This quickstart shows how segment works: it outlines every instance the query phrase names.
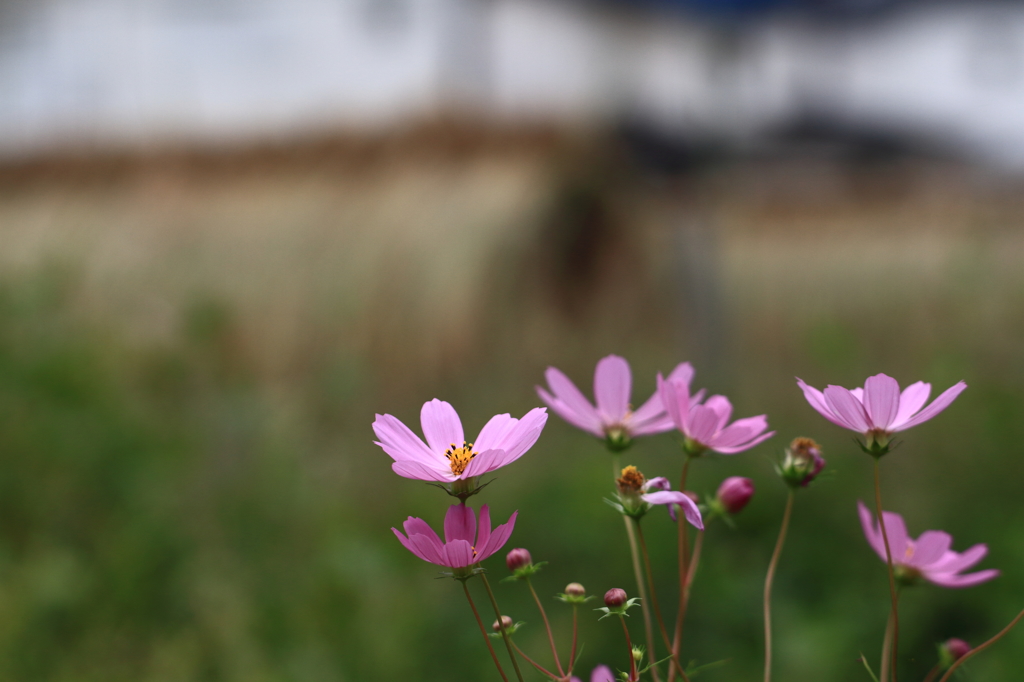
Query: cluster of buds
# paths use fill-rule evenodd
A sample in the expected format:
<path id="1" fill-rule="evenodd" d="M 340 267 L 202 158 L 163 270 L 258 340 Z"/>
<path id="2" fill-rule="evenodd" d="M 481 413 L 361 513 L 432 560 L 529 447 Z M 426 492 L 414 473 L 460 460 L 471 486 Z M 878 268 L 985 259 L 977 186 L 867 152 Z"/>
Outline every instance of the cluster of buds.
<path id="1" fill-rule="evenodd" d="M 778 473 L 789 486 L 793 488 L 808 486 L 821 472 L 826 463 L 822 455 L 820 446 L 813 439 L 800 437 L 793 440 L 789 447 L 785 450 L 785 454 L 781 464 L 777 469 Z"/>

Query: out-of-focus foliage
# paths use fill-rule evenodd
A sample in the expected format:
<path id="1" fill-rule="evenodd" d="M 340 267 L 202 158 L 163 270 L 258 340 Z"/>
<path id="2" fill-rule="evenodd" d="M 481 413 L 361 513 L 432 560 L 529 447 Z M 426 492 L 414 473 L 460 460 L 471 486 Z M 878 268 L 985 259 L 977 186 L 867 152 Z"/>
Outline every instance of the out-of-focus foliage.
<path id="1" fill-rule="evenodd" d="M 436 396 L 454 403 L 472 434 L 495 412 L 521 414 L 539 402 L 532 390 L 550 363 L 587 387 L 597 358 L 616 351 L 633 364 L 636 401 L 654 391 L 654 374 L 688 358 L 697 366 L 696 384 L 731 396 L 739 417 L 766 412 L 779 436 L 749 453 L 695 462 L 691 488 L 704 494 L 729 475 L 751 476 L 759 491 L 732 529 L 710 526 L 687 628 L 686 657 L 729 663 L 705 674 L 707 680 L 755 679 L 761 662 L 760 590 L 786 495 L 769 462 L 794 435 L 812 436 L 823 445 L 832 474 L 800 493 L 775 592 L 777 679 L 865 680 L 858 653 L 876 661 L 888 603 L 885 570 L 861 536 L 854 503 L 871 495 L 869 458 L 804 403 L 793 379 L 853 386 L 875 371 L 944 388 L 962 378 L 971 386 L 945 414 L 903 435 L 904 444 L 883 461 L 885 506 L 906 516 L 912 535 L 937 527 L 953 533 L 957 549 L 986 541 L 1000 579 L 962 592 L 925 587 L 906 593 L 901 617 L 904 676 L 919 680 L 934 661 L 934 643 L 955 635 L 977 644 L 1024 607 L 1024 510 L 1019 497 L 1024 382 L 1024 235 L 1013 196 L 970 184 L 955 171 L 893 167 L 787 183 L 780 169 L 749 167 L 701 171 L 652 186 L 586 157 L 576 165 L 541 155 L 377 164 L 350 176 L 326 171 L 182 182 L 159 175 L 86 187 L 51 185 L 1 196 L 6 259 L 0 291 L 0 678 L 21 681 L 495 680 L 495 675 L 458 586 L 404 550 L 388 530 L 411 514 L 438 525 L 450 500 L 434 488 L 393 476 L 369 429 L 375 412 L 389 412 L 414 425 L 422 402 Z M 497 519 L 521 512 L 511 543 L 550 563 L 534 580 L 542 599 L 579 580 L 594 594 L 633 584 L 621 521 L 601 499 L 610 489 L 611 460 L 598 442 L 552 417 L 539 443 L 472 502 L 490 504 Z M 622 667 L 618 626 L 582 610 L 583 671 L 600 662 Z M 663 513 L 644 520 L 666 612 L 674 599 L 674 530 Z M 504 610 L 524 625 L 519 643 L 547 664 L 542 627 L 521 584 L 496 586 Z M 623 458 L 648 474 L 678 478 L 681 461 L 672 436 L 640 440 Z M 974 679 L 1009 679 L 1024 669 L 1023 631 L 968 666 Z M 566 647 L 569 608 L 550 598 L 552 622 Z M 487 566 L 500 578 L 506 570 L 497 556 Z"/>

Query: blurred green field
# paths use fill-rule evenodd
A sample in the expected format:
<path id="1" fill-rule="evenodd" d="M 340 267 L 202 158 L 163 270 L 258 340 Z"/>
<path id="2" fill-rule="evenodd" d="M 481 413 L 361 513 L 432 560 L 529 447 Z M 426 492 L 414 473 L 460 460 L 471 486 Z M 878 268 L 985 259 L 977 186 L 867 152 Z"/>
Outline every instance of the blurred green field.
<path id="1" fill-rule="evenodd" d="M 340 166 L 303 162 L 252 168 L 149 165 L 112 176 L 82 172 L 5 177 L 0 199 L 0 678 L 13 681 L 237 681 L 496 680 L 458 586 L 404 550 L 388 530 L 412 514 L 439 525 L 449 500 L 434 488 L 394 476 L 370 429 L 375 411 L 392 413 L 417 428 L 420 404 L 436 396 L 454 403 L 471 434 L 496 412 L 519 414 L 540 403 L 532 388 L 552 364 L 589 388 L 595 361 L 613 351 L 631 360 L 637 401 L 654 391 L 654 373 L 693 360 L 699 385 L 731 396 L 739 417 L 766 412 L 778 436 L 748 453 L 696 462 L 692 488 L 709 493 L 728 474 L 754 477 L 759 492 L 734 529 L 711 526 L 688 620 L 688 658 L 729 661 L 701 680 L 759 679 L 762 654 L 760 592 L 786 494 L 770 463 L 797 434 L 821 441 L 833 476 L 800 495 L 775 589 L 776 680 L 867 680 L 857 655 L 876 661 L 888 606 L 885 570 L 862 538 L 854 504 L 871 496 L 870 460 L 805 403 L 793 380 L 854 386 L 877 371 L 943 388 L 962 378 L 971 386 L 944 415 L 906 433 L 905 443 L 882 463 L 885 506 L 906 516 L 912 536 L 932 527 L 952 532 L 957 550 L 986 541 L 999 580 L 959 592 L 924 586 L 905 594 L 901 616 L 902 679 L 921 679 L 934 662 L 934 643 L 954 635 L 979 644 L 1024 606 L 1024 470 L 1019 463 L 1024 427 L 1024 207 L 1018 185 L 933 161 L 850 167 L 816 160 L 721 164 L 657 183 L 624 167 L 616 153 L 594 145 L 534 143 L 508 147 L 391 149 Z M 542 596 L 578 580 L 594 593 L 632 583 L 621 520 L 601 500 L 609 491 L 609 458 L 598 443 L 553 417 L 538 444 L 480 496 L 502 520 L 521 511 L 512 543 L 551 563 L 535 580 Z M 1024 669 L 1024 630 L 967 665 L 964 680 L 1015 679 Z M 543 663 L 549 661 L 540 624 L 520 584 L 497 589 L 504 611 L 527 624 L 518 641 Z M 639 441 L 625 457 L 650 476 L 678 477 L 681 460 L 672 436 Z M 673 603 L 674 527 L 657 513 L 646 520 L 662 599 Z M 621 666 L 617 625 L 584 617 L 582 672 L 599 662 Z M 570 613 L 551 599 L 553 626 L 566 637 Z M 497 556 L 488 565 L 498 578 L 506 572 Z"/>

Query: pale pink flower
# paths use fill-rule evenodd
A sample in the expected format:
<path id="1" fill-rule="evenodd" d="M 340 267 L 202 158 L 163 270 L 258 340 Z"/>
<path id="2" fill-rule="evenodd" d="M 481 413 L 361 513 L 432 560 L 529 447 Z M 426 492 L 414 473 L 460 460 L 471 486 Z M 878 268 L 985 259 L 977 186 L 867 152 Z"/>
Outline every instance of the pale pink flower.
<path id="1" fill-rule="evenodd" d="M 566 375 L 554 367 L 549 367 L 544 374 L 551 392 L 536 386 L 539 397 L 556 413 L 569 423 L 598 437 L 627 442 L 632 437 L 661 433 L 673 429 L 673 423 L 665 411 L 661 398 L 657 392 L 635 411 L 630 406 L 632 379 L 629 363 L 623 358 L 613 354 L 599 360 L 595 370 L 594 381 L 595 408 Z M 689 363 L 681 363 L 673 371 L 669 378 L 688 384 L 694 373 Z"/>
<path id="2" fill-rule="evenodd" d="M 961 553 L 951 551 L 952 537 L 945 532 L 933 530 L 926 531 L 916 540 L 909 538 L 903 517 L 893 512 L 882 512 L 894 567 L 901 579 L 912 582 L 919 576 L 939 586 L 955 588 L 972 586 L 995 578 L 1000 572 L 994 568 L 964 575 L 960 573 L 973 566 L 983 559 L 988 550 L 986 545 L 978 544 Z M 882 560 L 887 561 L 883 535 L 874 516 L 862 502 L 857 503 L 863 529 L 868 542 Z"/>
<path id="3" fill-rule="evenodd" d="M 546 408 L 533 408 L 521 419 L 512 418 L 509 414 L 496 415 L 490 419 L 473 442 L 466 442 L 461 422 L 455 410 L 449 403 L 435 399 L 424 404 L 421 411 L 421 424 L 426 443 L 394 416 L 377 414 L 372 427 L 379 440 L 374 442 L 395 460 L 391 468 L 398 474 L 407 478 L 448 483 L 471 478 L 491 472 L 516 460 L 535 444 L 547 420 Z"/>
<path id="4" fill-rule="evenodd" d="M 867 379 L 863 388 L 847 389 L 839 386 L 831 385 L 820 391 L 797 378 L 797 382 L 811 406 L 827 419 L 836 425 L 864 434 L 870 446 L 877 442 L 881 448 L 885 448 L 894 433 L 916 426 L 934 417 L 950 405 L 967 386 L 962 380 L 938 396 L 932 403 L 925 407 L 931 391 L 931 384 L 920 381 L 910 385 L 901 392 L 897 381 L 884 374 L 878 374 Z"/>
<path id="5" fill-rule="evenodd" d="M 590 678 L 590 682 L 615 682 L 615 678 L 610 668 L 604 665 L 599 665 L 593 670 Z M 570 678 L 571 682 L 581 682 L 579 678 L 574 676 Z"/>
<path id="6" fill-rule="evenodd" d="M 393 527 L 392 530 L 404 546 L 418 557 L 431 563 L 455 569 L 465 568 L 484 560 L 496 553 L 506 544 L 513 530 L 518 511 L 514 512 L 507 523 L 500 525 L 492 530 L 488 506 L 481 506 L 478 532 L 476 516 L 472 508 L 466 505 L 459 504 L 451 506 L 446 514 L 444 524 L 445 542 L 441 540 L 424 520 L 410 516 L 403 524 L 406 536 Z"/>
<path id="7" fill-rule="evenodd" d="M 691 396 L 688 381 L 681 381 L 672 377 L 665 379 L 658 375 L 659 392 L 668 414 L 676 428 L 686 437 L 688 451 L 696 453 L 709 450 L 728 455 L 739 453 L 755 446 L 774 435 L 775 431 L 764 433 L 768 427 L 767 418 L 763 415 L 736 420 L 731 424 L 727 424 L 732 415 L 732 405 L 725 396 L 714 395 L 701 402 L 703 392 Z"/>

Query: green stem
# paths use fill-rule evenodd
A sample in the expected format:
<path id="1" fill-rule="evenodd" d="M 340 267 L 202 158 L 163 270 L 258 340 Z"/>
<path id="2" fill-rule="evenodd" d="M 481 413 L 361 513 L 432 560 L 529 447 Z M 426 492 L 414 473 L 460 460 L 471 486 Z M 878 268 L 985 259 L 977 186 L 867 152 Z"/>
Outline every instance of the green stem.
<path id="1" fill-rule="evenodd" d="M 627 647 L 629 653 L 630 669 L 630 673 L 629 678 L 630 682 L 634 682 L 638 680 L 638 676 L 636 668 L 636 662 L 633 656 L 631 640 L 624 616 L 620 615 L 620 619 L 624 631 Z"/>
<path id="2" fill-rule="evenodd" d="M 671 651 L 672 655 L 678 659 L 681 643 L 683 624 L 688 601 L 689 565 L 688 530 L 682 514 L 680 514 L 677 523 L 677 546 L 680 588 L 679 589 L 679 601 Z M 685 493 L 689 468 L 692 458 L 687 455 L 682 469 L 679 491 Z M 668 682 L 674 682 L 675 676 L 675 670 L 670 668 Z"/>
<path id="3" fill-rule="evenodd" d="M 955 662 L 940 680 L 940 682 L 946 682 L 957 669 L 969 659 L 987 648 L 996 642 L 1008 633 L 1024 616 L 1024 610 L 1022 610 L 1003 630 L 984 643 L 974 648 Z"/>
<path id="4" fill-rule="evenodd" d="M 890 611 L 884 636 L 880 662 L 880 682 L 887 682 L 890 670 L 889 664 L 891 652 L 891 645 L 894 628 L 894 620 Z"/>
<path id="5" fill-rule="evenodd" d="M 765 582 L 763 603 L 765 635 L 765 659 L 764 682 L 770 682 L 771 678 L 772 660 L 771 596 L 772 586 L 780 555 L 786 538 L 791 517 L 795 495 L 792 487 L 789 491 L 781 527 L 776 544 L 769 566 Z"/>
<path id="6" fill-rule="evenodd" d="M 516 651 L 522 658 L 532 665 L 540 672 L 555 681 L 560 682 L 565 679 L 564 675 L 560 677 L 549 671 L 526 655 L 513 641 L 512 644 Z"/>
<path id="7" fill-rule="evenodd" d="M 524 682 L 522 674 L 512 647 L 511 641 L 505 628 L 502 619 L 502 615 L 499 609 L 491 587 L 485 573 L 481 572 L 480 574 L 496 616 L 502 637 L 505 643 L 519 682 Z"/>
<path id="8" fill-rule="evenodd" d="M 898 602 L 898 596 L 895 581 L 892 557 L 883 515 L 880 486 L 880 473 L 879 458 L 876 457 L 874 463 L 874 483 L 877 519 L 882 533 L 886 555 L 891 601 L 891 616 L 893 621 L 892 654 L 891 659 L 892 681 L 897 682 L 898 639 L 899 635 Z M 881 670 L 883 682 L 885 678 L 885 664 Z"/>
<path id="9" fill-rule="evenodd" d="M 482 621 L 468 589 L 467 581 L 463 580 L 462 583 L 465 593 L 484 638 L 488 649 L 503 681 L 510 682 L 504 672 L 491 643 L 490 638 Z"/>

